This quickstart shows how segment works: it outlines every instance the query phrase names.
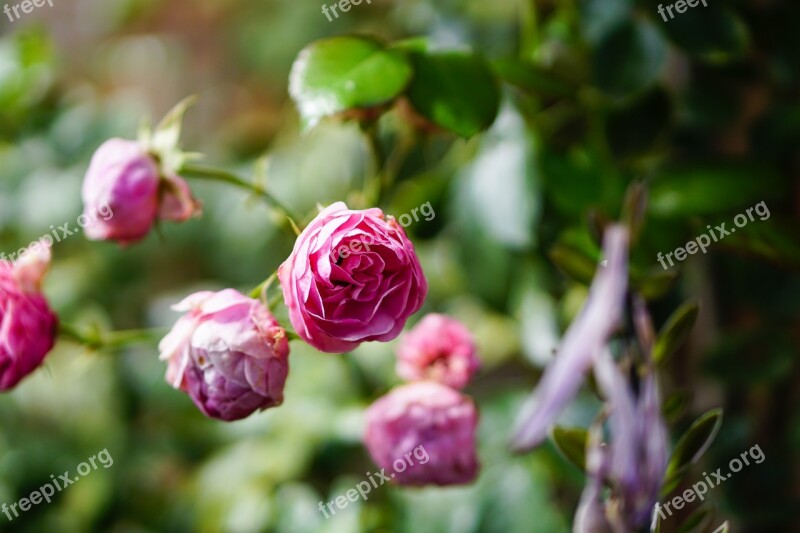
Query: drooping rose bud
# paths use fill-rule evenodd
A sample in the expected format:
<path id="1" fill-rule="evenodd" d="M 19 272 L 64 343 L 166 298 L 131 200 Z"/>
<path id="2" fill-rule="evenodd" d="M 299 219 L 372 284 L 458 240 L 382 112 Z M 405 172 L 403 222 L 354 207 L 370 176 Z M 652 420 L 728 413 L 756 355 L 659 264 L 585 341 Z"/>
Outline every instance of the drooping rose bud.
<path id="1" fill-rule="evenodd" d="M 379 399 L 368 408 L 366 419 L 365 443 L 375 463 L 399 484 L 420 486 L 428 484 L 443 485 L 465 484 L 474 480 L 478 471 L 475 436 L 478 417 L 475 406 L 471 399 L 455 390 L 435 382 L 423 381 L 402 385 Z"/>
<path id="2" fill-rule="evenodd" d="M 90 222 L 84 230 L 88 238 L 94 240 L 114 240 L 126 245 L 144 238 L 157 220 L 184 221 L 199 211 L 199 204 L 193 197 L 186 182 L 176 175 L 164 175 L 155 157 L 147 151 L 142 143 L 115 138 L 107 141 L 97 150 L 92 159 L 83 184 L 82 193 L 84 204 L 84 214 Z M 114 214 L 108 218 L 101 218 L 96 215 L 105 210 Z"/>
<path id="3" fill-rule="evenodd" d="M 160 358 L 168 361 L 167 380 L 173 387 L 185 391 L 206 416 L 228 421 L 244 418 L 256 411 L 279 405 L 283 402 L 283 391 L 288 372 L 289 347 L 286 332 L 263 304 L 232 289 L 227 289 L 220 292 L 198 292 L 188 297 L 172 308 L 188 312 L 179 319 L 172 330 L 159 344 Z"/>
<path id="4" fill-rule="evenodd" d="M 323 210 L 298 237 L 291 255 L 279 268 L 279 277 L 292 324 L 302 339 L 323 352 L 340 353 L 352 350 L 365 341 L 390 341 L 398 336 L 410 315 L 419 310 L 426 297 L 428 286 L 413 246 L 400 225 L 392 218 L 387 219 L 380 209 L 351 210 L 341 201 Z"/>
<path id="5" fill-rule="evenodd" d="M 51 310 L 46 299 L 40 292 L 40 284 L 50 262 L 50 248 L 43 242 L 30 248 L 13 266 L 7 262 L 0 262 L 0 391 L 10 390 L 23 378 L 37 368 L 54 345 L 57 332 L 57 317 Z"/>
<path id="6" fill-rule="evenodd" d="M 441 314 L 429 314 L 402 338 L 397 351 L 398 355 L 397 372 L 400 377 L 409 381 L 429 379 L 457 389 L 465 387 L 480 366 L 473 337 L 465 326 L 456 320 Z"/>

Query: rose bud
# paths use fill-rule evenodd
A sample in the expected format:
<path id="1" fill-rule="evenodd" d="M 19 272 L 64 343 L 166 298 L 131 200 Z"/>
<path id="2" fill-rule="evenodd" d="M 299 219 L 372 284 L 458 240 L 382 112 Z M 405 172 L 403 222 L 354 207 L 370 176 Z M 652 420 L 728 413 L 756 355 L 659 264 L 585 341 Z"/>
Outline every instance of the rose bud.
<path id="1" fill-rule="evenodd" d="M 193 197 L 186 182 L 180 177 L 172 175 L 163 175 L 156 158 L 148 152 L 141 142 L 119 139 L 112 139 L 105 142 L 93 156 L 82 187 L 82 195 L 84 203 L 84 216 L 90 221 L 85 230 L 87 237 L 93 240 L 113 240 L 125 245 L 141 240 L 147 235 L 156 221 L 167 220 L 181 222 L 199 212 L 199 204 Z M 96 216 L 104 210 L 109 210 L 114 214 L 107 219 Z"/>
<path id="2" fill-rule="evenodd" d="M 262 303 L 230 289 L 219 292 L 199 292 L 187 297 L 172 309 L 188 312 L 179 319 L 172 330 L 159 344 L 160 358 L 168 361 L 166 379 L 174 387 L 187 393 L 202 412 L 208 417 L 229 421 L 245 418 L 256 411 L 279 405 L 283 402 L 283 391 L 288 372 L 289 347 L 286 332 Z"/>
<path id="3" fill-rule="evenodd" d="M 51 255 L 49 246 L 42 242 L 33 246 L 13 265 L 6 261 L 0 262 L 0 391 L 10 390 L 23 378 L 37 368 L 54 345 L 57 332 L 57 317 L 51 310 L 47 301 L 40 291 L 40 283 L 48 267 Z"/>
<path id="4" fill-rule="evenodd" d="M 409 381 L 422 380 L 426 379 L 439 382 L 457 389 L 464 388 L 480 367 L 473 338 L 468 329 L 456 320 L 441 314 L 429 314 L 409 332 L 403 336 L 398 348 L 397 372 L 400 377 Z"/>
<path id="5" fill-rule="evenodd" d="M 475 436 L 478 416 L 471 398 L 436 382 L 414 382 L 396 388 L 372 404 L 367 411 L 366 420 L 365 444 L 375 463 L 399 484 L 420 486 L 428 484 L 443 485 L 465 484 L 474 480 L 478 471 Z"/>
<path id="6" fill-rule="evenodd" d="M 391 216 L 387 219 L 380 209 L 351 210 L 341 201 L 323 210 L 298 237 L 291 255 L 280 267 L 278 273 L 292 325 L 302 339 L 322 352 L 341 353 L 352 350 L 364 341 L 388 341 L 398 337 L 409 316 L 419 310 L 426 297 L 428 286 L 413 246 L 400 225 Z"/>

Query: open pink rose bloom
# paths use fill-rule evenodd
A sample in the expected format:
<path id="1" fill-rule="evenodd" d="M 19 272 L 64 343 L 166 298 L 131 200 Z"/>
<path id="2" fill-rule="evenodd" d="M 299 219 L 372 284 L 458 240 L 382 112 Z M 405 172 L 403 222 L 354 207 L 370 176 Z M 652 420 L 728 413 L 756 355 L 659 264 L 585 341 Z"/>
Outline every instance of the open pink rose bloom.
<path id="1" fill-rule="evenodd" d="M 283 391 L 288 372 L 289 347 L 286 333 L 264 305 L 231 289 L 218 292 L 198 292 L 186 298 L 173 309 L 188 312 L 177 321 L 173 329 L 160 343 L 161 360 L 168 360 L 167 381 L 174 387 L 187 392 L 199 409 L 207 416 L 228 421 L 244 418 L 256 411 L 279 405 L 283 402 Z"/>
<path id="2" fill-rule="evenodd" d="M 57 318 L 50 308 L 47 301 L 40 291 L 40 284 L 50 262 L 50 248 L 41 242 L 30 249 L 13 265 L 7 262 L 0 262 L 0 391 L 5 391 L 14 387 L 18 382 L 37 368 L 54 345 L 57 331 Z"/>
<path id="3" fill-rule="evenodd" d="M 409 317 L 421 308 L 426 297 L 428 286 L 413 246 L 400 225 L 392 218 L 387 219 L 380 209 L 351 210 L 341 201 L 321 211 L 297 239 L 292 254 L 279 268 L 279 277 L 292 325 L 302 339 L 323 352 L 340 353 L 350 351 L 365 341 L 390 341 L 398 336 Z"/>

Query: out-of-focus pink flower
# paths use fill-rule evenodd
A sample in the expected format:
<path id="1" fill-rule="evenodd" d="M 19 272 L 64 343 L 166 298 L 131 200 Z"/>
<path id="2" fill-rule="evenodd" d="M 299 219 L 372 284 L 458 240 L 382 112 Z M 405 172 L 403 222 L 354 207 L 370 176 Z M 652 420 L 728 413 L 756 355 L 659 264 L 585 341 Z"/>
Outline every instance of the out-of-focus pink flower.
<path id="1" fill-rule="evenodd" d="M 397 372 L 400 377 L 409 381 L 428 379 L 459 389 L 464 388 L 480 367 L 473 338 L 468 329 L 455 319 L 439 314 L 429 314 L 418 323 L 411 331 L 404 335 L 398 348 Z"/>
<path id="2" fill-rule="evenodd" d="M 353 349 L 365 341 L 390 341 L 398 336 L 410 315 L 419 310 L 427 294 L 427 283 L 412 244 L 399 224 L 392 218 L 386 219 L 381 209 L 351 210 L 341 201 L 323 210 L 298 237 L 291 255 L 280 267 L 279 276 L 291 322 L 300 337 L 319 350 L 331 353 L 342 353 Z"/>
<path id="3" fill-rule="evenodd" d="M 474 480 L 478 471 L 475 436 L 478 417 L 474 404 L 470 398 L 449 387 L 431 381 L 421 381 L 400 386 L 378 400 L 369 407 L 366 417 L 365 443 L 373 459 L 378 466 L 394 474 L 393 480 L 402 485 L 442 485 L 465 484 Z M 415 451 L 423 451 L 427 459 L 422 462 Z M 411 465 L 409 456 L 418 459 Z"/>
<path id="4" fill-rule="evenodd" d="M 199 292 L 191 295 L 173 308 L 178 311 L 186 311 L 159 345 L 160 359 L 168 361 L 167 380 L 173 387 L 185 391 L 204 414 L 210 417 L 228 421 L 244 418 L 256 411 L 279 405 L 283 402 L 283 391 L 288 372 L 289 345 L 286 333 L 264 305 L 231 289 L 218 292 Z"/>
<path id="5" fill-rule="evenodd" d="M 199 204 L 193 197 L 186 182 L 180 177 L 173 175 L 162 175 L 158 162 L 139 142 L 114 138 L 107 141 L 97 150 L 92 159 L 83 184 L 82 193 L 84 204 L 84 213 L 91 222 L 85 229 L 87 237 L 94 240 L 112 240 L 127 244 L 140 240 L 147 235 L 157 220 L 183 221 L 200 211 Z M 114 213 L 110 218 L 97 220 L 96 214 L 105 209 Z"/>
<path id="6" fill-rule="evenodd" d="M 50 248 L 43 242 L 30 248 L 12 267 L 8 262 L 0 262 L 0 391 L 9 390 L 40 365 L 54 344 L 57 331 L 57 317 L 51 310 L 46 299 L 40 292 L 40 284 L 50 262 Z"/>

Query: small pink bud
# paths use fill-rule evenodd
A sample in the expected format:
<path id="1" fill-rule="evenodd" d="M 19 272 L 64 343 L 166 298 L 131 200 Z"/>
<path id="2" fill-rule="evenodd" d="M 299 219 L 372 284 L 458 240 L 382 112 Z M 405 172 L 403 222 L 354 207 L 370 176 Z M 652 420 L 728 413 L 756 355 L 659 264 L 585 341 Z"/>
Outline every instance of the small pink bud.
<path id="1" fill-rule="evenodd" d="M 468 329 L 456 320 L 441 314 L 430 314 L 425 317 L 409 332 L 402 338 L 398 348 L 397 374 L 407 381 L 430 379 L 457 389 L 464 388 L 480 367 L 473 338 Z"/>
<path id="2" fill-rule="evenodd" d="M 162 176 L 158 162 L 139 142 L 114 138 L 107 141 L 97 150 L 92 159 L 83 184 L 82 193 L 84 204 L 84 214 L 92 222 L 85 227 L 87 238 L 95 240 L 112 240 L 127 244 L 143 239 L 157 220 L 183 221 L 199 211 L 199 204 L 192 196 L 187 184 L 179 176 Z M 109 211 L 113 214 L 108 218 L 99 218 L 96 213 Z"/>
<path id="3" fill-rule="evenodd" d="M 414 382 L 396 388 L 372 404 L 367 411 L 365 443 L 375 463 L 386 470 L 387 475 L 393 472 L 395 482 L 402 485 L 449 485 L 469 483 L 475 479 L 478 471 L 475 436 L 478 417 L 474 404 L 470 398 L 446 386 L 433 382 Z"/>

